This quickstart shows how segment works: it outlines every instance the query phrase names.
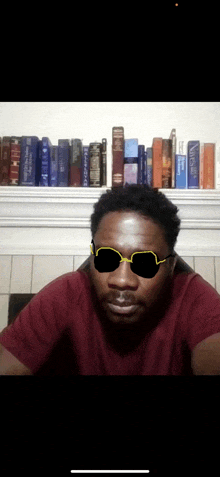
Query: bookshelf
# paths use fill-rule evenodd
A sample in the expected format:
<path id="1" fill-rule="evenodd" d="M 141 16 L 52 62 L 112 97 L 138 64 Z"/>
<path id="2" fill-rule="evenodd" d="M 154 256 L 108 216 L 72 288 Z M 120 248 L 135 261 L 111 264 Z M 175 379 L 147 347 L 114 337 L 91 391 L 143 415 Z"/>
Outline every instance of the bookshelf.
<path id="1" fill-rule="evenodd" d="M 0 103 L 1 128 L 0 136 L 10 136 L 35 135 L 40 138 L 48 136 L 53 144 L 57 146 L 59 138 L 82 138 L 84 146 L 107 137 L 107 187 L 97 188 L 55 188 L 33 187 L 0 187 L 0 255 L 89 255 L 91 238 L 90 227 L 90 217 L 93 210 L 93 205 L 99 198 L 101 194 L 111 187 L 111 162 L 112 126 L 124 126 L 125 138 L 138 138 L 139 143 L 151 148 L 153 137 L 168 138 L 172 129 L 176 127 L 177 141 L 184 140 L 185 145 L 190 139 L 216 143 L 216 153 L 220 146 L 220 103 L 212 102 L 201 103 L 193 102 L 107 102 L 67 103 L 62 102 L 14 103 Z M 181 220 L 181 228 L 176 248 L 178 254 L 184 256 L 220 256 L 220 189 L 200 190 L 160 189 L 178 207 Z"/>
<path id="2" fill-rule="evenodd" d="M 93 205 L 99 198 L 101 194 L 107 191 L 110 187 L 94 188 L 68 188 L 34 187 L 12 187 L 0 187 L 0 255 L 89 255 L 90 251 L 89 246 L 91 242 L 90 217 L 93 211 Z M 220 256 L 220 190 L 188 189 L 184 190 L 170 189 L 160 189 L 179 209 L 178 215 L 181 219 L 181 230 L 177 241 L 176 252 L 181 256 Z"/>

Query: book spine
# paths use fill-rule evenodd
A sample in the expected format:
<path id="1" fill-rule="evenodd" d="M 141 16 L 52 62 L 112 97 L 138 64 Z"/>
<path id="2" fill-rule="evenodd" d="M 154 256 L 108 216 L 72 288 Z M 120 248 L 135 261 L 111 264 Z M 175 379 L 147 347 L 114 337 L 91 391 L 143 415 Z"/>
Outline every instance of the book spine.
<path id="1" fill-rule="evenodd" d="M 162 142 L 162 188 L 167 188 L 165 189 L 171 188 L 171 184 L 172 180 L 171 175 L 172 177 L 172 141 L 169 139 L 163 139 Z"/>
<path id="2" fill-rule="evenodd" d="M 142 180 L 142 184 L 146 185 L 147 183 L 147 148 L 144 152 L 144 158 L 143 169 Z"/>
<path id="3" fill-rule="evenodd" d="M 90 171 L 90 187 L 101 187 L 101 163 L 102 145 L 101 143 L 93 142 L 95 143 L 90 143 L 89 148 Z"/>
<path id="4" fill-rule="evenodd" d="M 153 163 L 152 165 L 153 159 L 153 153 L 152 146 L 151 148 L 147 148 L 147 185 L 150 185 L 148 186 L 153 187 Z"/>
<path id="5" fill-rule="evenodd" d="M 204 143 L 204 185 L 203 183 L 204 189 L 214 189 L 214 182 L 215 162 L 215 144 L 213 143 Z"/>
<path id="6" fill-rule="evenodd" d="M 175 175 L 176 173 L 175 182 L 175 188 L 178 189 L 187 189 L 187 156 L 185 155 L 180 154 L 176 154 L 175 159 Z"/>
<path id="7" fill-rule="evenodd" d="M 58 181 L 58 146 L 51 146 L 50 151 L 50 172 L 51 170 L 50 179 L 50 186 L 53 187 L 57 187 Z"/>
<path id="8" fill-rule="evenodd" d="M 214 187 L 218 190 L 220 190 L 220 147 L 218 147 L 216 157 L 216 187 Z"/>
<path id="9" fill-rule="evenodd" d="M 169 139 L 172 141 L 172 151 L 171 155 L 172 159 L 171 164 L 171 188 L 175 188 L 175 184 L 176 180 L 175 175 L 175 170 L 176 158 L 175 160 L 176 152 L 176 129 L 172 129 Z"/>
<path id="10" fill-rule="evenodd" d="M 49 187 L 50 181 L 50 148 L 51 144 L 49 138 L 45 137 L 42 137 L 42 147 L 41 166 L 41 170 L 39 186 L 48 187 Z"/>
<path id="11" fill-rule="evenodd" d="M 162 187 L 162 138 L 153 138 L 153 143 L 152 147 L 153 151 L 152 163 L 153 169 L 153 187 L 161 189 Z"/>
<path id="12" fill-rule="evenodd" d="M 28 137 L 26 136 L 22 136 L 21 141 L 21 149 L 20 172 L 20 176 L 19 185 L 24 186 L 36 186 L 36 165 L 39 147 L 39 139 L 35 136 Z"/>
<path id="13" fill-rule="evenodd" d="M 90 169 L 89 150 L 89 146 L 85 146 L 83 147 L 82 164 L 82 186 L 85 187 L 89 187 L 90 185 Z"/>
<path id="14" fill-rule="evenodd" d="M 122 127 L 113 127 L 112 130 L 112 187 L 118 187 L 123 186 L 124 180 L 124 128 Z"/>
<path id="15" fill-rule="evenodd" d="M 204 188 L 204 143 L 200 143 L 200 180 L 199 184 L 201 190 L 202 189 Z"/>
<path id="16" fill-rule="evenodd" d="M 82 185 L 82 153 L 83 149 L 82 142 L 80 139 L 72 139 L 71 141 L 70 154 L 70 187 L 81 187 Z"/>
<path id="17" fill-rule="evenodd" d="M 107 185 L 107 140 L 108 139 L 104 138 L 102 140 L 102 159 L 101 163 L 102 167 L 102 176 L 101 174 L 102 182 L 102 186 L 106 187 Z"/>
<path id="18" fill-rule="evenodd" d="M 9 177 L 10 179 L 10 185 L 14 186 L 18 186 L 19 180 L 20 157 L 21 155 L 21 138 L 12 136 L 11 139 L 11 151 L 10 158 L 11 156 L 10 165 Z"/>
<path id="19" fill-rule="evenodd" d="M 70 147 L 69 140 L 67 139 L 59 139 L 58 142 L 58 181 L 57 186 L 60 187 L 68 187 L 69 183 L 69 179 Z"/>
<path id="20" fill-rule="evenodd" d="M 11 137 L 7 136 L 4 136 L 2 142 L 2 156 L 0 164 L 0 185 L 3 186 L 8 186 L 10 182 L 9 174 L 10 168 L 10 160 L 11 162 L 10 155 L 10 141 Z"/>
<path id="21" fill-rule="evenodd" d="M 124 158 L 124 181 L 123 185 L 136 184 L 138 183 L 138 157 L 126 157 L 128 158 Z"/>
<path id="22" fill-rule="evenodd" d="M 145 158 L 145 146 L 143 145 L 138 145 L 138 184 L 143 184 L 144 164 Z"/>
<path id="23" fill-rule="evenodd" d="M 200 142 L 198 141 L 189 141 L 188 144 L 188 188 L 191 189 L 198 189 L 199 187 L 199 163 L 200 157 L 199 159 L 200 147 Z"/>

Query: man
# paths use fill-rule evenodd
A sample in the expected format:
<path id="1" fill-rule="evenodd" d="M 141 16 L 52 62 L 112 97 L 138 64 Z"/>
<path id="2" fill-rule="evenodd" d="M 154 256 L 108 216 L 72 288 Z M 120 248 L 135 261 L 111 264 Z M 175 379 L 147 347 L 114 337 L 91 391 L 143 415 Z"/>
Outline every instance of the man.
<path id="1" fill-rule="evenodd" d="M 129 187 L 117 192 L 120 196 L 120 206 L 117 201 L 116 192 L 101 198 L 92 217 L 92 227 L 93 237 L 88 274 L 80 271 L 67 274 L 55 280 L 41 290 L 20 314 L 12 325 L 4 329 L 0 336 L 1 350 L 1 359 L 0 370 L 1 374 L 36 374 L 50 355 L 53 347 L 63 332 L 67 329 L 71 340 L 76 366 L 70 370 L 70 374 L 93 375 L 167 375 L 220 374 L 220 297 L 216 290 L 196 273 L 186 274 L 175 271 L 177 258 L 172 251 L 173 247 L 168 234 L 169 230 L 168 218 L 173 219 L 177 209 L 163 194 L 159 195 L 152 188 Z M 144 206 L 137 205 L 138 193 L 146 201 Z M 125 206 L 128 196 L 132 198 L 135 205 Z M 178 233 L 178 226 L 180 222 L 176 221 L 175 240 Z M 106 201 L 105 207 L 101 207 L 102 201 Z"/>

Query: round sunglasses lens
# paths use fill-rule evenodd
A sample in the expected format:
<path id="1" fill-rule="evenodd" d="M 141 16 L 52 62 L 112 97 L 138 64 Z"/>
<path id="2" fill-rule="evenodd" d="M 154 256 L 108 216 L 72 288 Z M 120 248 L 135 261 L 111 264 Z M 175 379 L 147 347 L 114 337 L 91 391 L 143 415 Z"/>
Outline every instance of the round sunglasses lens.
<path id="1" fill-rule="evenodd" d="M 96 269 L 101 273 L 114 271 L 119 266 L 120 258 L 119 254 L 109 249 L 102 249 L 100 250 L 99 250 L 98 254 L 99 255 L 94 258 L 94 264 Z"/>

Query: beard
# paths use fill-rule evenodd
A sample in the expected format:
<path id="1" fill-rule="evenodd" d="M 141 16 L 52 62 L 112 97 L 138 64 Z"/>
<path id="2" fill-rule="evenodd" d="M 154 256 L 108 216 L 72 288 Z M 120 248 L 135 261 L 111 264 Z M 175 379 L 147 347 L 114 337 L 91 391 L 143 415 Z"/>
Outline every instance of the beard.
<path id="1" fill-rule="evenodd" d="M 91 300 L 95 311 L 97 315 L 107 342 L 117 353 L 123 356 L 135 350 L 147 336 L 151 334 L 161 321 L 169 308 L 171 302 L 172 292 L 172 276 L 170 275 L 165 278 L 164 284 L 156 301 L 149 303 L 149 304 L 141 302 L 141 309 L 137 321 L 127 320 L 127 322 L 119 321 L 118 322 L 111 320 L 107 314 L 106 310 L 97 294 L 95 286 L 92 280 L 90 278 L 91 290 Z"/>

